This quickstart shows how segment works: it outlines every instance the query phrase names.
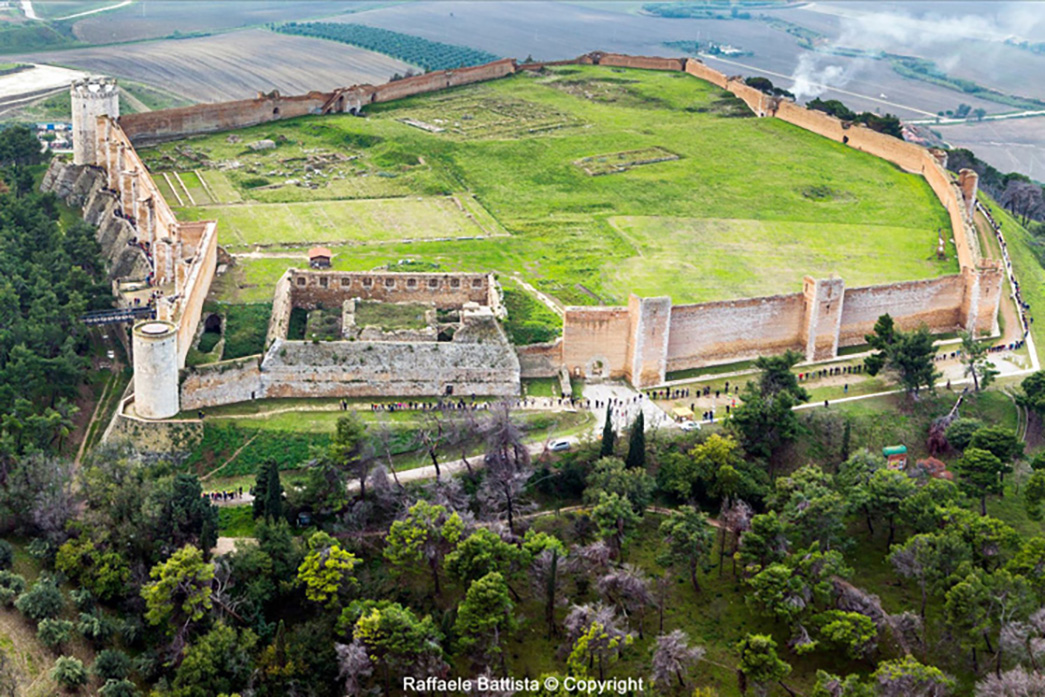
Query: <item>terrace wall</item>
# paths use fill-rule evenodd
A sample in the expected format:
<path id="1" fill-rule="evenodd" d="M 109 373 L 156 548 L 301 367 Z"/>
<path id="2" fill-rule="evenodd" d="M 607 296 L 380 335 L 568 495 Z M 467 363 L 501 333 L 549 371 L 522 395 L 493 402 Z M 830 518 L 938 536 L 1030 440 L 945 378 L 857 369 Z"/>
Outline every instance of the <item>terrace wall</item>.
<path id="1" fill-rule="evenodd" d="M 216 405 L 249 401 L 263 395 L 260 365 L 262 356 L 258 355 L 194 367 L 186 371 L 180 387 L 181 409 L 189 411 L 196 410 Z"/>
<path id="2" fill-rule="evenodd" d="M 558 376 L 563 364 L 563 342 L 561 337 L 552 342 L 515 347 L 520 366 L 521 378 L 548 378 Z"/>
<path id="3" fill-rule="evenodd" d="M 283 119 L 321 112 L 333 93 L 311 92 L 305 95 L 283 97 L 277 93 L 270 96 L 262 96 L 252 99 L 202 104 L 120 116 L 120 125 L 135 144 L 144 145 L 180 138 L 187 135 L 237 129 Z"/>

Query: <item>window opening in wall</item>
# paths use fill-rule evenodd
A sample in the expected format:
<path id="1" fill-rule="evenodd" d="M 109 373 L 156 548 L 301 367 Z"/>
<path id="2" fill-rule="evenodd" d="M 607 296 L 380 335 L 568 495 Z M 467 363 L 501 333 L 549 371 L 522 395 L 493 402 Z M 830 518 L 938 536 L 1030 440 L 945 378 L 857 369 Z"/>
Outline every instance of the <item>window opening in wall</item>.
<path id="1" fill-rule="evenodd" d="M 390 288 L 396 287 L 395 286 L 395 279 L 391 278 L 386 278 L 384 282 L 385 287 Z"/>
<path id="2" fill-rule="evenodd" d="M 342 277 L 340 281 L 341 286 L 346 287 L 351 285 L 351 278 L 347 277 Z"/>
<path id="3" fill-rule="evenodd" d="M 434 289 L 434 288 L 438 288 L 439 284 L 439 280 L 437 279 L 430 279 L 428 282 L 428 287 Z"/>
<path id="4" fill-rule="evenodd" d="M 362 284 L 365 287 L 371 287 L 373 284 L 373 279 L 368 277 L 363 279 Z"/>
<path id="5" fill-rule="evenodd" d="M 451 279 L 451 287 L 454 288 L 459 288 L 460 286 L 460 280 L 455 278 L 456 279 Z"/>
<path id="6" fill-rule="evenodd" d="M 300 286 L 305 286 L 306 284 L 306 279 L 303 277 L 299 277 L 295 280 L 297 280 L 297 285 Z"/>
<path id="7" fill-rule="evenodd" d="M 328 279 L 324 277 L 320 277 L 319 280 L 319 285 L 322 287 L 326 288 L 328 285 Z"/>
<path id="8" fill-rule="evenodd" d="M 480 288 L 482 285 L 482 279 L 478 278 L 472 280 L 472 287 L 475 288 Z"/>

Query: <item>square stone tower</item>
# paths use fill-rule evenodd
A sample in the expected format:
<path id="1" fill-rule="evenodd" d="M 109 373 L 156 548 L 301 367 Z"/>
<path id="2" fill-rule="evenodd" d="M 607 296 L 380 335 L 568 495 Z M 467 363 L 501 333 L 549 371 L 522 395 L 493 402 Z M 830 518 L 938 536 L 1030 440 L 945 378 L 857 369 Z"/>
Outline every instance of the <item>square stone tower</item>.
<path id="1" fill-rule="evenodd" d="M 116 119 L 119 115 L 119 102 L 117 81 L 113 78 L 101 77 L 90 77 L 72 82 L 71 88 L 72 130 L 74 165 L 97 165 L 96 141 L 97 119 L 101 116 L 109 116 Z"/>

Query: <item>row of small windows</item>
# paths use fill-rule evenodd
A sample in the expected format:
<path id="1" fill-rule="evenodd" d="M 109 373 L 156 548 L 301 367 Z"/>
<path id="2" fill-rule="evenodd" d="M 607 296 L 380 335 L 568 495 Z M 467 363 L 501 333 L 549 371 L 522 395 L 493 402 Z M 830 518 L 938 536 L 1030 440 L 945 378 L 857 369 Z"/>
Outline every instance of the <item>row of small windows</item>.
<path id="1" fill-rule="evenodd" d="M 440 287 L 442 283 L 441 279 L 433 278 L 427 280 L 427 288 L 436 289 Z M 385 288 L 395 288 L 397 284 L 396 278 L 385 277 L 382 282 Z M 365 288 L 372 288 L 375 284 L 374 279 L 369 277 L 363 277 L 360 284 Z M 409 289 L 416 289 L 419 285 L 419 279 L 413 278 L 408 278 L 405 285 Z M 460 288 L 462 283 L 460 278 L 449 278 L 449 287 L 455 289 Z M 470 287 L 478 289 L 483 287 L 483 278 L 472 278 Z M 348 287 L 352 285 L 353 277 L 340 277 L 340 283 L 341 287 Z M 321 287 L 328 288 L 328 277 L 318 276 L 318 282 Z M 297 286 L 306 286 L 308 281 L 306 276 L 297 276 Z"/>

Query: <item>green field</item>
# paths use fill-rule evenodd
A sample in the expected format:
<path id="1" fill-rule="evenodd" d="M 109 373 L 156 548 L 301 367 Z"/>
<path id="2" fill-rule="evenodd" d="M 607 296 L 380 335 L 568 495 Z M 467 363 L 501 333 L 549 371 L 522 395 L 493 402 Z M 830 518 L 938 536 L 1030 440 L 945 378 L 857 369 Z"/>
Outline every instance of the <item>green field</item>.
<path id="1" fill-rule="evenodd" d="M 197 207 L 179 211 L 179 217 L 191 220 L 218 219 L 223 245 L 233 251 L 238 247 L 260 245 L 283 245 L 346 242 L 361 244 L 422 239 L 482 236 L 483 231 L 466 217 L 451 199 L 429 197 L 368 200 L 353 200 Z M 201 200 L 197 190 L 190 181 L 200 184 L 196 174 L 180 173 L 181 177 L 195 200 Z M 205 174 L 209 185 L 212 176 Z"/>
<path id="2" fill-rule="evenodd" d="M 292 120 L 238 131 L 230 143 L 227 133 L 193 138 L 141 152 L 154 171 L 201 172 L 213 191 L 227 184 L 219 199 L 243 203 L 180 209 L 186 219 L 217 218 L 222 242 L 236 251 L 246 246 L 281 244 L 283 257 L 243 257 L 215 292 L 228 303 L 268 300 L 273 282 L 295 261 L 285 253 L 320 240 L 335 250 L 335 269 L 371 269 L 409 257 L 445 270 L 511 272 L 567 304 L 623 303 L 629 294 L 670 294 L 677 303 L 800 291 L 803 275 L 838 273 L 850 286 L 924 278 L 957 271 L 956 260 L 936 261 L 932 253 L 938 229 L 948 227 L 947 216 L 922 178 L 778 120 L 745 118 L 733 96 L 685 74 L 588 67 L 566 67 L 369 107 L 367 119 L 342 115 Z M 620 160 L 606 176 L 590 176 L 577 162 L 613 156 Z M 619 153 L 668 152 L 679 159 L 660 161 L 620 159 Z M 493 225 L 509 239 L 433 239 L 478 236 Z M 250 143 L 271 139 L 277 147 L 252 151 Z M 456 194 L 467 213 L 451 201 Z"/>

